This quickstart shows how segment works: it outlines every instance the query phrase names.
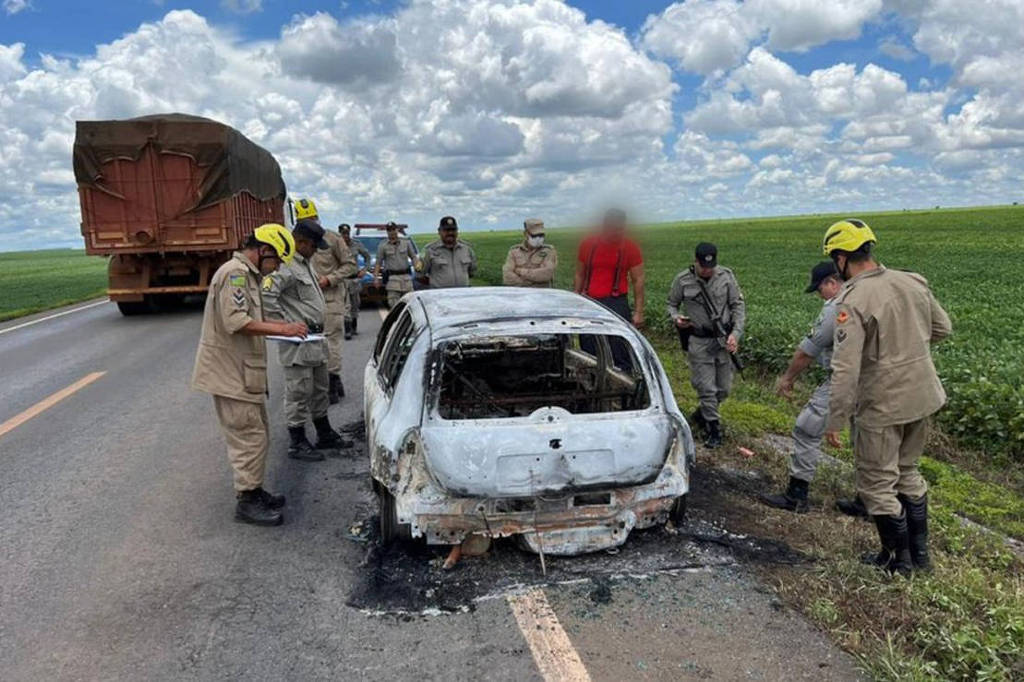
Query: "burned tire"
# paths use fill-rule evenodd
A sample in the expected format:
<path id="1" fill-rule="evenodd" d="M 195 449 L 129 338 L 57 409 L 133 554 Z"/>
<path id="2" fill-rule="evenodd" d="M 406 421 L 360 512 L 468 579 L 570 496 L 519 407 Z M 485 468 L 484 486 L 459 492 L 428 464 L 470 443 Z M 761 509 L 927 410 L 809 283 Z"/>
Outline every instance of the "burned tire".
<path id="1" fill-rule="evenodd" d="M 674 526 L 678 527 L 684 524 L 686 515 L 687 505 L 687 495 L 685 494 L 679 497 L 674 501 L 669 513 L 669 518 Z"/>
<path id="2" fill-rule="evenodd" d="M 411 529 L 409 524 L 399 523 L 396 508 L 396 500 L 387 488 L 381 486 L 378 492 L 380 534 L 382 544 L 387 545 L 397 540 L 411 540 Z"/>

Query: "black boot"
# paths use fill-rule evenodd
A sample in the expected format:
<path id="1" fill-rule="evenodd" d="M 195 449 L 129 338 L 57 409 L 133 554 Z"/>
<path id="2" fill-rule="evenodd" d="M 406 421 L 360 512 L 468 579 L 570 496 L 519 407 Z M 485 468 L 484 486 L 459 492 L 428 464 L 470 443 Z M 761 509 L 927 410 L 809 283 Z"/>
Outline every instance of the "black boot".
<path id="1" fill-rule="evenodd" d="M 290 445 L 287 455 L 291 458 L 304 461 L 321 461 L 325 459 L 323 453 L 319 452 L 312 447 L 307 438 L 305 432 L 305 427 L 301 426 L 289 427 Z"/>
<path id="2" fill-rule="evenodd" d="M 314 424 L 317 434 L 316 450 L 334 450 L 347 449 L 352 447 L 353 441 L 342 438 L 340 434 L 333 429 L 329 421 L 328 417 L 325 416 L 314 420 Z"/>
<path id="3" fill-rule="evenodd" d="M 870 517 L 864 504 L 859 495 L 852 499 L 837 499 L 835 505 L 837 510 L 847 515 L 867 519 Z"/>
<path id="4" fill-rule="evenodd" d="M 892 574 L 897 573 L 908 577 L 913 567 L 910 552 L 907 516 L 904 511 L 901 516 L 877 515 L 873 516 L 878 532 L 882 547 L 881 551 L 877 555 L 867 554 L 861 559 L 865 563 L 879 567 Z"/>
<path id="5" fill-rule="evenodd" d="M 268 508 L 276 510 L 286 505 L 285 495 L 273 494 L 258 486 L 254 491 Z"/>
<path id="6" fill-rule="evenodd" d="M 283 521 L 281 513 L 269 508 L 264 502 L 257 489 L 238 493 L 235 514 L 235 520 L 255 525 L 270 526 L 280 525 Z"/>
<path id="7" fill-rule="evenodd" d="M 775 495 L 759 494 L 759 500 L 766 505 L 779 509 L 801 513 L 806 513 L 809 508 L 808 496 L 809 482 L 791 476 L 786 491 Z"/>
<path id="8" fill-rule="evenodd" d="M 340 375 L 336 374 L 332 375 L 334 380 L 335 380 L 334 389 L 336 395 L 339 400 L 343 399 L 345 395 L 344 387 Z"/>
<path id="9" fill-rule="evenodd" d="M 930 571 L 932 567 L 927 545 L 928 537 L 928 522 L 927 495 L 922 496 L 915 502 L 903 495 L 899 495 L 907 518 L 910 555 L 915 570 Z"/>
<path id="10" fill-rule="evenodd" d="M 707 423 L 707 437 L 704 444 L 708 449 L 716 449 L 722 445 L 722 435 L 720 423 L 718 420 L 709 420 Z"/>
<path id="11" fill-rule="evenodd" d="M 350 322 L 352 334 L 353 336 L 358 335 L 358 310 Z"/>
<path id="12" fill-rule="evenodd" d="M 329 374 L 329 385 L 328 396 L 330 405 L 338 404 L 340 399 L 337 394 L 340 378 L 334 374 Z"/>
<path id="13" fill-rule="evenodd" d="M 690 423 L 696 427 L 702 435 L 706 436 L 707 428 L 707 422 L 704 418 L 699 406 L 690 416 Z"/>
<path id="14" fill-rule="evenodd" d="M 353 334 L 352 324 L 351 321 L 346 319 L 344 322 L 344 339 L 348 340 L 352 338 Z"/>

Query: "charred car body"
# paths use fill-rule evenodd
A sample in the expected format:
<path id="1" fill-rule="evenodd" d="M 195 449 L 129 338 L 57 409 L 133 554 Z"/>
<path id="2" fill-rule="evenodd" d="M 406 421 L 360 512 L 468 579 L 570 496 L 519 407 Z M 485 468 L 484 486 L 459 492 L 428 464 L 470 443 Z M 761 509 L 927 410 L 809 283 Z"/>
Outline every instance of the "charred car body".
<path id="1" fill-rule="evenodd" d="M 596 302 L 566 291 L 492 287 L 419 291 L 407 294 L 385 319 L 364 377 L 364 408 L 373 482 L 380 504 L 381 531 L 385 541 L 398 537 L 425 538 L 429 544 L 457 544 L 473 533 L 493 537 L 517 535 L 530 550 L 553 554 L 573 554 L 621 545 L 633 528 L 643 528 L 682 518 L 694 449 L 691 431 L 676 405 L 666 376 L 653 349 L 635 329 Z"/>

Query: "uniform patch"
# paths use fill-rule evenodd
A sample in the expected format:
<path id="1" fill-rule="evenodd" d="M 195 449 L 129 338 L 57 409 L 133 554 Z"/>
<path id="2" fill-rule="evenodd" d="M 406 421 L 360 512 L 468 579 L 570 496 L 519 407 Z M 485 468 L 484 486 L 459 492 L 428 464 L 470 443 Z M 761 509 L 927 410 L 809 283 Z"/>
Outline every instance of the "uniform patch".
<path id="1" fill-rule="evenodd" d="M 246 308 L 246 297 L 244 291 L 240 290 L 235 290 L 232 294 L 232 298 L 235 305 L 239 308 Z"/>
<path id="2" fill-rule="evenodd" d="M 262 284 L 262 290 L 269 291 L 272 287 L 273 281 L 271 277 L 268 275 L 263 278 Z"/>
<path id="3" fill-rule="evenodd" d="M 236 275 L 230 277 L 229 281 L 232 286 L 239 287 L 244 287 L 246 284 L 246 279 L 245 275 Z"/>
<path id="4" fill-rule="evenodd" d="M 849 318 L 849 314 L 845 311 L 840 311 L 836 317 L 836 321 L 840 324 L 847 322 Z"/>
<path id="5" fill-rule="evenodd" d="M 836 334 L 836 343 L 839 344 L 843 343 L 847 337 L 847 334 L 845 330 L 839 329 Z"/>

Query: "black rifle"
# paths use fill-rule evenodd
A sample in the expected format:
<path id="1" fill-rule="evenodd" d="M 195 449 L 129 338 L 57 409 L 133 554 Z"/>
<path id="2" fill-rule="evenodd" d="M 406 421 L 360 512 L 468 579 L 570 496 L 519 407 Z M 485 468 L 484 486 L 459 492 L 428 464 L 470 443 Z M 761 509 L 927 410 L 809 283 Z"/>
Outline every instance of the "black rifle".
<path id="1" fill-rule="evenodd" d="M 698 297 L 702 305 L 712 324 L 712 331 L 722 345 L 724 347 L 732 329 L 731 325 L 727 326 L 722 321 L 722 313 L 717 310 L 707 290 L 703 280 L 697 277 L 697 282 L 700 290 Z M 744 367 L 741 360 L 736 353 L 729 353 L 730 359 L 736 370 L 742 373 Z"/>

